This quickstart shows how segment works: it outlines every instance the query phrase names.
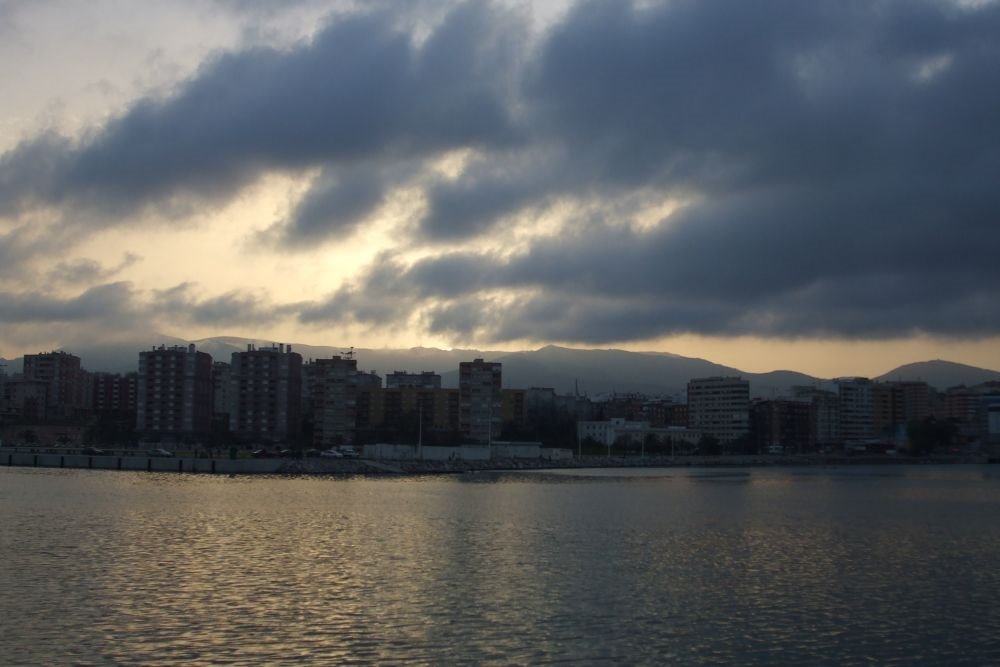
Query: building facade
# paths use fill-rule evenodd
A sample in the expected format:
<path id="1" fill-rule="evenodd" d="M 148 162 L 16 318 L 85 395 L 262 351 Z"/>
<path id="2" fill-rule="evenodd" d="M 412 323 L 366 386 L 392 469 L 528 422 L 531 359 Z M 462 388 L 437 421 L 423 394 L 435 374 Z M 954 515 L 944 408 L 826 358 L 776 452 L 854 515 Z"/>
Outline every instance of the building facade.
<path id="1" fill-rule="evenodd" d="M 0 410 L 3 414 L 31 421 L 41 421 L 45 419 L 48 413 L 47 401 L 49 393 L 49 384 L 39 380 L 27 380 L 22 377 L 6 378 L 0 386 Z"/>
<path id="2" fill-rule="evenodd" d="M 689 427 L 717 439 L 722 444 L 730 443 L 749 434 L 749 382 L 739 377 L 710 377 L 690 380 L 687 386 L 688 408 Z"/>
<path id="3" fill-rule="evenodd" d="M 246 442 L 265 444 L 290 442 L 299 435 L 301 424 L 302 356 L 282 344 L 257 348 L 251 344 L 246 351 L 233 352 L 230 364 L 230 429 L 237 438 Z"/>
<path id="4" fill-rule="evenodd" d="M 316 447 L 324 448 L 353 443 L 355 439 L 357 423 L 357 405 L 359 385 L 359 373 L 356 359 L 334 356 L 328 359 L 317 359 L 308 363 L 309 390 L 313 421 L 313 442 Z"/>
<path id="5" fill-rule="evenodd" d="M 872 439 L 875 435 L 874 426 L 873 382 L 869 378 L 856 377 L 854 378 L 841 378 L 837 380 L 839 411 L 839 430 L 840 436 L 845 443 L 858 442 Z"/>
<path id="6" fill-rule="evenodd" d="M 815 450 L 816 444 L 811 424 L 811 402 L 802 401 L 774 399 L 772 400 L 756 400 L 751 403 L 751 429 L 753 448 L 757 454 L 777 453 L 800 453 Z"/>
<path id="7" fill-rule="evenodd" d="M 212 368 L 212 376 L 213 398 L 212 403 L 214 419 L 224 420 L 223 423 L 228 424 L 230 416 L 233 410 L 232 391 L 232 381 L 231 364 L 227 362 L 215 361 Z"/>
<path id="8" fill-rule="evenodd" d="M 499 435 L 502 427 L 503 405 L 501 396 L 502 380 L 502 364 L 498 362 L 486 362 L 480 357 L 470 362 L 460 362 L 459 373 L 460 419 L 460 430 L 462 435 L 478 443 L 489 443 Z"/>
<path id="9" fill-rule="evenodd" d="M 839 401 L 838 396 L 835 392 L 821 389 L 813 386 L 796 386 L 791 389 L 794 399 L 810 402 L 810 436 L 818 448 L 837 446 L 841 443 L 839 427 Z"/>
<path id="10" fill-rule="evenodd" d="M 188 346 L 161 346 L 139 353 L 139 366 L 137 379 L 136 428 L 141 434 L 194 435 L 208 432 L 211 427 L 211 377 L 212 357 L 206 353 L 197 351 L 192 343 Z"/>
<path id="11" fill-rule="evenodd" d="M 385 388 L 400 388 L 409 387 L 425 389 L 441 389 L 441 375 L 430 371 L 422 371 L 418 373 L 412 373 L 405 371 L 394 371 L 386 376 Z"/>
<path id="12" fill-rule="evenodd" d="M 23 379 L 43 382 L 47 385 L 46 416 L 50 418 L 61 418 L 68 417 L 86 407 L 86 399 L 88 392 L 86 386 L 86 376 L 81 366 L 81 361 L 78 356 L 62 351 L 25 355 L 23 361 Z"/>
<path id="13" fill-rule="evenodd" d="M 124 374 L 97 372 L 92 374 L 91 380 L 92 388 L 92 408 L 94 412 L 101 413 L 116 412 L 120 413 L 136 411 L 138 383 L 138 374 L 134 372 Z"/>

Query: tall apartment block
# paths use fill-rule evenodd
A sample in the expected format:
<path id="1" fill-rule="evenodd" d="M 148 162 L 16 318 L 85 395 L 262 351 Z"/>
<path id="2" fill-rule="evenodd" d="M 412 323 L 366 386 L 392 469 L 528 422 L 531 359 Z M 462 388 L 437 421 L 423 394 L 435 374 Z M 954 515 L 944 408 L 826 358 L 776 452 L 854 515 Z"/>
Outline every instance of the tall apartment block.
<path id="1" fill-rule="evenodd" d="M 75 355 L 61 351 L 24 355 L 23 376 L 25 380 L 45 382 L 47 387 L 46 416 L 58 418 L 70 416 L 76 411 L 85 407 L 87 392 L 85 385 L 85 373 L 81 367 L 81 359 Z"/>
<path id="2" fill-rule="evenodd" d="M 688 416 L 690 427 L 717 438 L 720 443 L 727 443 L 749 434 L 749 382 L 739 377 L 710 377 L 690 380 L 687 386 Z"/>
<path id="3" fill-rule="evenodd" d="M 459 426 L 462 434 L 478 443 L 491 443 L 500 433 L 503 415 L 503 404 L 501 396 L 502 378 L 502 364 L 498 362 L 485 362 L 481 357 L 469 362 L 460 362 L 459 373 Z"/>
<path id="4" fill-rule="evenodd" d="M 196 351 L 195 344 L 187 346 L 159 346 L 140 353 L 137 383 L 136 413 L 136 428 L 140 433 L 183 434 L 195 434 L 209 432 L 211 425 L 211 379 L 212 357 L 207 353 Z"/>
<path id="5" fill-rule="evenodd" d="M 328 359 L 319 359 L 310 362 L 308 372 L 310 379 L 310 397 L 313 413 L 313 444 L 321 448 L 354 442 L 355 437 L 359 375 L 357 368 L 357 359 L 334 356 Z"/>
<path id="6" fill-rule="evenodd" d="M 871 439 L 874 435 L 874 420 L 873 383 L 869 378 L 856 377 L 836 379 L 839 401 L 839 432 L 841 437 L 845 442 Z"/>
<path id="7" fill-rule="evenodd" d="M 247 351 L 233 352 L 230 365 L 230 430 L 240 439 L 254 443 L 286 443 L 299 434 L 301 426 L 302 356 L 283 344 L 260 347 L 248 344 Z"/>

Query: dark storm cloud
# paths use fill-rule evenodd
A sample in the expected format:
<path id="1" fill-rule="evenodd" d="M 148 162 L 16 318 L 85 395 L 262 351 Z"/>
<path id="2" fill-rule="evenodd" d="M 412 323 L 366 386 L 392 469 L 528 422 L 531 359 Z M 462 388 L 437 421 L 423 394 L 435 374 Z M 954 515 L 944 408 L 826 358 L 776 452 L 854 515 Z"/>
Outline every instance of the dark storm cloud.
<path id="1" fill-rule="evenodd" d="M 1000 291 L 1000 188 L 1000 88 L 991 83 L 1000 69 L 1000 7 L 995 3 L 974 8 L 941 2 L 871 3 L 720 3 L 680 1 L 639 9 L 617 2 L 584 3 L 551 32 L 526 77 L 525 94 L 537 140 L 547 141 L 562 158 L 543 196 L 604 196 L 613 203 L 625 192 L 651 188 L 667 195 L 693 195 L 695 202 L 649 233 L 622 232 L 622 225 L 569 225 L 561 239 L 545 240 L 507 260 L 470 256 L 465 274 L 452 283 L 468 287 L 468 296 L 435 287 L 433 260 L 424 260 L 398 280 L 426 300 L 434 328 L 501 341 L 527 337 L 596 343 L 686 333 L 882 337 L 922 332 L 974 336 L 1000 333 L 1000 309 L 988 296 Z M 475 171 L 445 186 L 482 220 L 491 221 L 539 200 L 537 179 L 490 179 Z M 507 305 L 470 299 L 474 291 L 489 287 L 517 291 L 525 296 Z M 433 207 L 426 224 L 437 227 L 441 218 Z M 446 256 L 441 265 L 455 267 L 456 257 Z M 498 181 L 507 191 L 496 197 Z"/>
<path id="2" fill-rule="evenodd" d="M 637 4 L 617 1 L 581 2 L 544 33 L 526 41 L 522 22 L 480 3 L 460 5 L 419 39 L 381 12 L 337 20 L 306 45 L 286 52 L 260 48 L 216 57 L 170 99 L 142 101 L 105 128 L 73 145 L 50 135 L 23 144 L 0 159 L 0 204 L 8 214 L 38 205 L 90 206 L 113 216 L 155 205 L 181 211 L 195 201 L 224 201 L 264 171 L 319 172 L 311 191 L 268 234 L 288 249 L 307 247 L 362 226 L 395 187 L 422 187 L 428 208 L 409 238 L 398 238 L 397 254 L 411 241 L 448 251 L 412 262 L 389 252 L 324 301 L 298 306 L 298 321 L 316 325 L 350 321 L 377 328 L 411 322 L 435 333 L 494 341 L 529 338 L 601 343 L 679 333 L 883 337 L 922 332 L 963 336 L 1000 335 L 1000 262 L 1000 85 L 1000 3 L 964 4 L 942 0 L 735 3 L 692 0 Z M 464 250 L 461 242 L 531 225 L 530 213 L 564 202 L 580 211 L 556 236 L 493 254 Z M 686 201 L 684 209 L 641 232 L 627 224 L 629 215 L 658 198 Z M 251 322 L 266 305 L 230 294 L 204 312 Z M 466 166 L 443 177 L 430 161 L 463 148 Z"/>
<path id="3" fill-rule="evenodd" d="M 377 163 L 365 162 L 324 169 L 314 180 L 305 194 L 293 207 L 288 218 L 259 233 L 256 238 L 259 243 L 293 251 L 311 247 L 328 239 L 346 239 L 372 216 L 384 202 L 387 191 L 393 184 L 405 183 L 418 175 L 419 168 L 406 160 L 398 164 L 387 166 Z"/>
<path id="4" fill-rule="evenodd" d="M 553 156 L 536 151 L 525 150 L 519 155 L 492 155 L 467 167 L 458 180 L 440 180 L 427 186 L 428 211 L 420 223 L 421 236 L 430 241 L 452 241 L 473 238 L 487 232 L 505 216 L 521 211 L 524 207 L 544 205 L 566 186 L 559 180 L 564 163 Z"/>
<path id="5" fill-rule="evenodd" d="M 309 244 L 322 239 L 337 229 L 346 231 L 358 224 L 373 212 L 383 199 L 383 184 L 379 176 L 368 171 L 349 171 L 341 174 L 323 173 L 319 182 L 313 185 L 303 199 L 296 205 L 291 218 L 283 231 L 287 243 Z"/>
<path id="6" fill-rule="evenodd" d="M 1000 292 L 1000 276 L 992 249 L 1000 246 L 1000 226 L 992 225 L 975 235 L 941 233 L 936 212 L 922 199 L 893 223 L 854 202 L 819 196 L 811 200 L 819 209 L 800 219 L 806 204 L 759 195 L 722 198 L 677 212 L 668 223 L 642 233 L 611 225 L 582 225 L 569 234 L 534 243 L 528 250 L 507 256 L 458 252 L 423 259 L 407 267 L 387 257 L 352 290 L 342 290 L 328 312 L 331 318 L 347 318 L 355 302 L 390 314 L 422 312 L 428 329 L 435 333 L 498 342 L 525 338 L 600 343 L 693 332 L 727 335 L 892 337 L 920 332 L 963 336 L 994 335 L 1000 321 L 1000 306 L 991 295 Z M 483 298 L 482 294 L 519 295 L 513 299 Z"/>
<path id="7" fill-rule="evenodd" d="M 419 45 L 413 36 L 395 27 L 388 13 L 351 16 L 334 22 L 307 45 L 288 51 L 258 48 L 213 57 L 171 97 L 140 99 L 125 114 L 73 144 L 59 137 L 44 136 L 23 143 L 0 159 L 0 199 L 8 216 L 46 205 L 72 207 L 78 221 L 87 212 L 95 225 L 118 222 L 152 208 L 169 215 L 185 216 L 198 207 L 226 201 L 266 171 L 281 170 L 292 172 L 321 165 L 338 166 L 376 157 L 395 160 L 408 156 L 433 155 L 456 147 L 509 145 L 516 134 L 504 96 L 510 47 L 502 29 L 510 21 L 483 4 L 471 3 L 454 9 Z M 288 230 L 292 235 L 302 227 L 309 238 L 317 237 L 316 221 L 296 219 Z M 339 231 L 335 219 L 330 232 Z"/>

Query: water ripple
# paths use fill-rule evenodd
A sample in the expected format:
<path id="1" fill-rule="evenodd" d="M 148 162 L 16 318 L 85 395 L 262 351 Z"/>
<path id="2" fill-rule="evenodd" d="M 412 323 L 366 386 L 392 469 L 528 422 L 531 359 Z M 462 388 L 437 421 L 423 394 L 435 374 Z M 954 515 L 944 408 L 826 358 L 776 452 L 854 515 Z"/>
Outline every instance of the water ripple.
<path id="1" fill-rule="evenodd" d="M 0 661 L 4 664 L 149 665 L 366 664 L 976 664 L 1000 663 L 1000 569 L 1000 480 L 976 470 L 953 469 L 881 476 L 833 471 L 671 471 L 592 483 L 574 478 L 551 484 L 542 476 L 507 476 L 502 483 L 468 483 L 452 478 L 393 480 L 242 479 L 133 473 L 0 469 L 0 505 L 4 510 L 0 544 Z"/>

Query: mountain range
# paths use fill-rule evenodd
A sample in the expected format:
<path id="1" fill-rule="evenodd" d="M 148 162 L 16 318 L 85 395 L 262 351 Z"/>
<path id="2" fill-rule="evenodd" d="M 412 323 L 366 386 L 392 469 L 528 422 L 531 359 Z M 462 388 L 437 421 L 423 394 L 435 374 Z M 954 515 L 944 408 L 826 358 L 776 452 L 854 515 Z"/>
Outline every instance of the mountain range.
<path id="1" fill-rule="evenodd" d="M 788 370 L 778 370 L 765 373 L 751 373 L 703 359 L 658 352 L 635 352 L 613 349 L 578 349 L 549 345 L 536 350 L 519 352 L 415 347 L 407 349 L 352 349 L 360 369 L 385 375 L 395 370 L 436 372 L 441 374 L 443 387 L 457 387 L 459 362 L 477 358 L 503 362 L 503 383 L 507 388 L 550 387 L 561 393 L 579 393 L 592 396 L 634 392 L 683 398 L 688 380 L 697 377 L 718 376 L 741 376 L 749 380 L 751 396 L 765 398 L 787 395 L 793 385 L 812 385 L 824 388 L 832 388 L 831 380 Z M 922 380 L 940 390 L 961 384 L 970 385 L 1000 379 L 1000 372 L 942 360 L 934 360 L 903 365 L 875 378 L 879 380 Z M 149 348 L 143 343 L 94 345 L 66 350 L 81 357 L 84 368 L 93 371 L 124 372 L 136 370 L 139 351 Z M 193 341 L 198 349 L 210 353 L 214 359 L 228 361 L 233 352 L 243 350 L 257 341 L 236 337 L 214 337 Z M 308 360 L 350 352 L 351 348 L 293 344 L 292 349 Z M 22 358 L 5 361 L 9 373 L 21 371 Z M 159 336 L 158 341 L 168 345 L 186 345 L 189 341 Z"/>

